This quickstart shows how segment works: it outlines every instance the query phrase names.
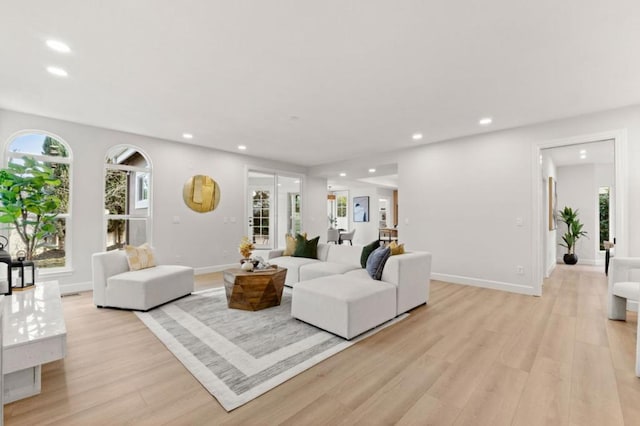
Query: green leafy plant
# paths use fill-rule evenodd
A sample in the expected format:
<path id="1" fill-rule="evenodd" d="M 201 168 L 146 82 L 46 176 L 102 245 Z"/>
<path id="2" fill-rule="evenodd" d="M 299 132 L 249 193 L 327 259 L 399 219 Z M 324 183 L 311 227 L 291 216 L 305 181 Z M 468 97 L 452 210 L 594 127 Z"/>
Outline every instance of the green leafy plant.
<path id="1" fill-rule="evenodd" d="M 562 237 L 564 244 L 560 244 L 567 249 L 567 254 L 575 254 L 575 246 L 578 240 L 583 236 L 588 238 L 587 231 L 583 231 L 583 226 L 578 217 L 578 208 L 574 211 L 572 208 L 565 206 L 564 209 L 558 211 L 562 222 L 564 222 L 567 226 L 567 231 Z"/>
<path id="2" fill-rule="evenodd" d="M 23 157 L 21 162 L 11 163 L 4 169 L 0 169 L 0 223 L 9 224 L 14 226 L 24 245 L 27 259 L 32 260 L 36 250 L 43 245 L 46 237 L 57 233 L 56 218 L 61 202 L 56 193 L 56 189 L 62 182 L 56 177 L 53 170 L 30 157 Z"/>

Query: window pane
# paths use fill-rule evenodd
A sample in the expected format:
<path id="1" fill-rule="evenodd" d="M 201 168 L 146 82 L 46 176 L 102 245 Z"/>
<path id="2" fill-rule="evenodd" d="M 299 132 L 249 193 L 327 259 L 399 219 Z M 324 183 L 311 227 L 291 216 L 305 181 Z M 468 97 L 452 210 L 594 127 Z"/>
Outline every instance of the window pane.
<path id="1" fill-rule="evenodd" d="M 127 182 L 128 172 L 119 170 L 106 169 L 105 194 L 105 212 L 109 214 L 116 214 L 121 215 L 127 213 Z"/>
<path id="2" fill-rule="evenodd" d="M 55 221 L 55 232 L 51 235 L 45 238 L 40 247 L 35 250 L 34 260 L 39 268 L 63 267 L 66 265 L 65 258 L 66 226 L 66 218 L 57 218 Z"/>
<path id="3" fill-rule="evenodd" d="M 126 243 L 127 225 L 127 220 L 123 219 L 113 220 L 111 219 L 107 221 L 107 250 L 114 250 L 118 249 L 123 248 Z"/>
<path id="4" fill-rule="evenodd" d="M 116 165 L 127 165 L 136 167 L 149 168 L 149 165 L 144 156 L 134 149 L 129 147 L 123 146 L 118 146 L 109 151 L 107 155 L 106 163 Z"/>
<path id="5" fill-rule="evenodd" d="M 12 153 L 44 155 L 64 157 L 68 157 L 68 151 L 63 143 L 49 136 L 42 134 L 25 134 L 15 138 L 10 145 L 8 151 Z"/>
<path id="6" fill-rule="evenodd" d="M 122 248 L 127 244 L 137 246 L 147 242 L 146 225 L 146 219 L 108 219 L 107 224 L 107 250 L 114 250 Z"/>
<path id="7" fill-rule="evenodd" d="M 69 164 L 55 163 L 46 163 L 44 164 L 53 170 L 53 174 L 60 182 L 59 186 L 54 187 L 54 192 L 60 201 L 60 206 L 58 213 L 69 213 L 69 199 L 70 183 L 69 174 L 70 166 Z"/>
<path id="8" fill-rule="evenodd" d="M 36 161 L 38 167 L 45 167 L 50 169 L 53 176 L 61 182 L 58 186 L 49 186 L 47 191 L 49 191 L 59 198 L 60 203 L 58 211 L 55 213 L 62 214 L 69 213 L 69 199 L 70 181 L 69 176 L 70 164 Z M 10 158 L 8 162 L 12 164 L 25 165 L 23 158 Z"/>
<path id="9" fill-rule="evenodd" d="M 33 260 L 38 268 L 47 268 L 62 267 L 66 266 L 65 254 L 66 230 L 66 218 L 57 218 L 54 222 L 55 228 L 54 232 L 40 241 L 34 252 Z M 10 242 L 8 251 L 13 258 L 17 258 L 20 251 L 26 252 L 26 245 L 14 227 L 6 229 Z"/>

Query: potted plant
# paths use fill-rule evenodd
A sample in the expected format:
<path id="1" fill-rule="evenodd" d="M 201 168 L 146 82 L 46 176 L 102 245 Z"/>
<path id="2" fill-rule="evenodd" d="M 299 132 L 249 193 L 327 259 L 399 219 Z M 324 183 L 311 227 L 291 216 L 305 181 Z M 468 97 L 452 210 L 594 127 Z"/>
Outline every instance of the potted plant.
<path id="1" fill-rule="evenodd" d="M 337 217 L 333 216 L 333 214 L 332 214 L 328 216 L 328 217 L 330 228 L 330 229 L 334 229 L 337 228 Z"/>
<path id="2" fill-rule="evenodd" d="M 567 252 L 563 258 L 565 264 L 573 265 L 577 263 L 578 259 L 577 255 L 575 253 L 575 246 L 580 237 L 587 236 L 587 232 L 583 230 L 583 226 L 578 217 L 578 208 L 574 211 L 572 208 L 565 206 L 564 209 L 559 211 L 560 218 L 567 226 L 567 231 L 562 237 L 564 244 L 561 243 L 562 246 L 567 248 Z"/>
<path id="3" fill-rule="evenodd" d="M 57 233 L 56 224 L 56 218 L 60 204 L 60 200 L 55 194 L 55 188 L 61 184 L 60 180 L 56 178 L 52 169 L 30 157 L 23 157 L 21 162 L 11 163 L 4 169 L 0 169 L 0 223 L 13 225 L 24 246 L 27 260 L 33 260 L 36 249 L 43 246 L 45 238 Z"/>

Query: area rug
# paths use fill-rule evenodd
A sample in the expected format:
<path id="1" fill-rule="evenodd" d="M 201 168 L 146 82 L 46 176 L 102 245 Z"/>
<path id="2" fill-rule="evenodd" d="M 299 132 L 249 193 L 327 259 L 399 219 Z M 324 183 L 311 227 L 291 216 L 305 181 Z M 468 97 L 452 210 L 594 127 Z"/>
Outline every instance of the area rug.
<path id="1" fill-rule="evenodd" d="M 346 340 L 291 317 L 291 295 L 289 289 L 285 290 L 280 306 L 253 312 L 232 309 L 228 309 L 224 288 L 216 288 L 195 293 L 187 297 L 147 312 L 135 312 L 149 328 L 219 402 L 228 411 L 233 410 L 291 378 L 385 327 L 405 318 L 408 314 L 399 317 L 351 341 Z"/>

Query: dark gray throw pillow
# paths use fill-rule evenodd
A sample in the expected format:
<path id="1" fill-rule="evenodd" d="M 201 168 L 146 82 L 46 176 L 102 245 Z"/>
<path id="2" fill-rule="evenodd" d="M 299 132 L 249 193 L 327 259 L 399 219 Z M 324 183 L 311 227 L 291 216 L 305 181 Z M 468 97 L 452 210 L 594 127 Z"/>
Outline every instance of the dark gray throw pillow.
<path id="1" fill-rule="evenodd" d="M 384 266 L 387 260 L 391 255 L 389 247 L 379 247 L 373 251 L 367 260 L 366 269 L 370 276 L 375 280 L 380 280 L 383 272 Z"/>
<path id="2" fill-rule="evenodd" d="M 380 244 L 379 240 L 376 240 L 370 243 L 370 244 L 363 247 L 360 260 L 362 268 L 366 268 L 367 261 L 371 253 L 380 246 Z"/>

